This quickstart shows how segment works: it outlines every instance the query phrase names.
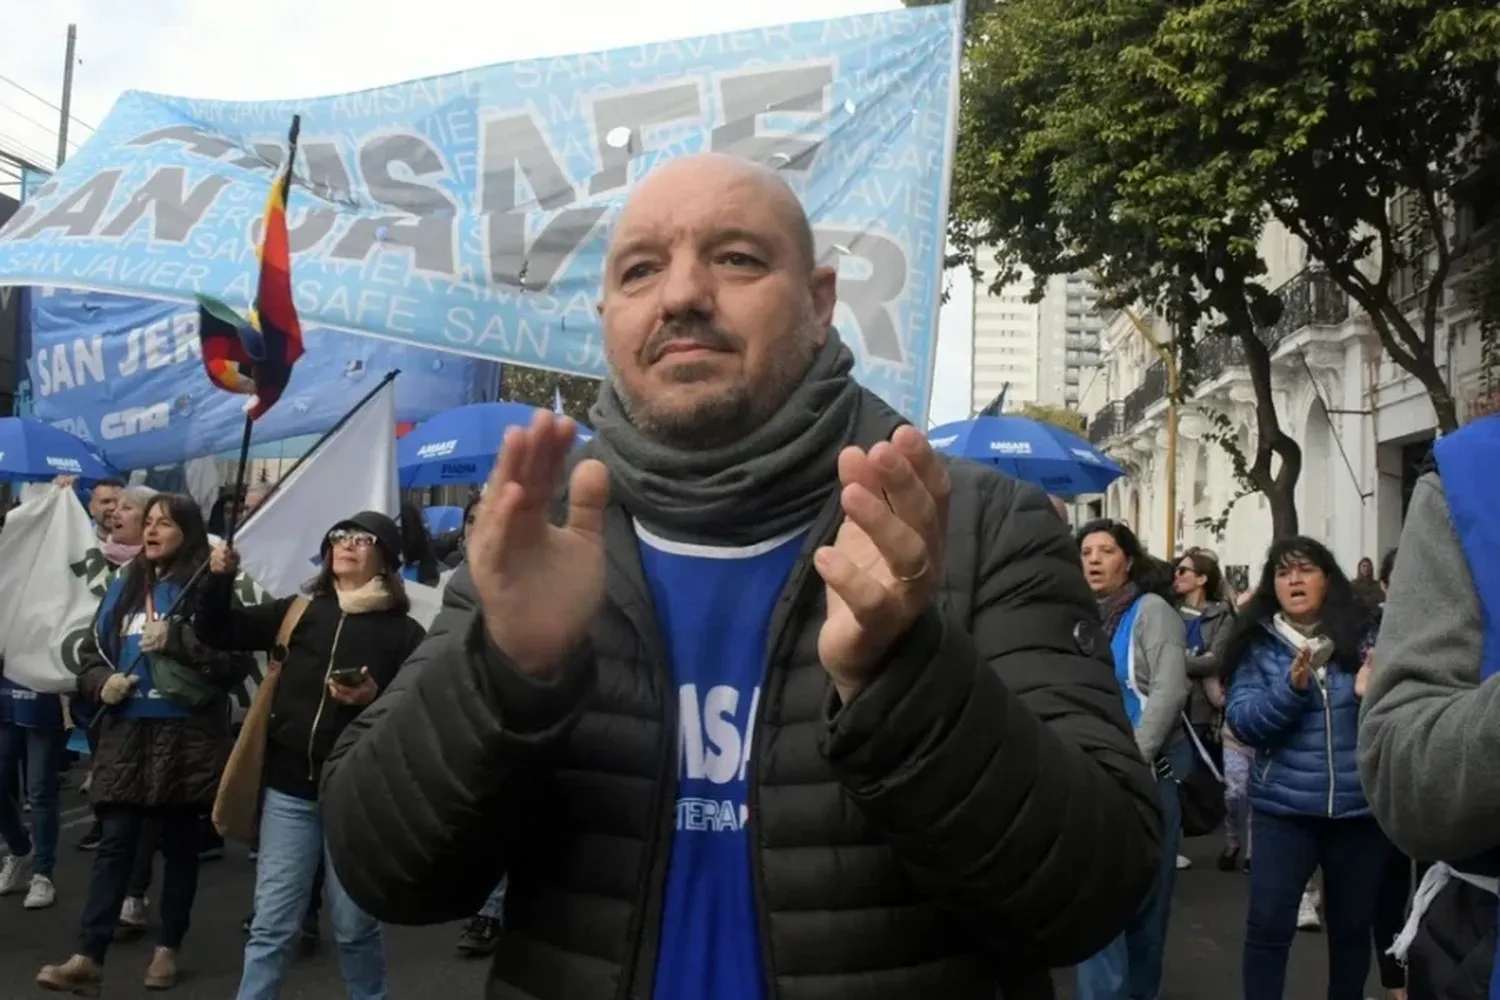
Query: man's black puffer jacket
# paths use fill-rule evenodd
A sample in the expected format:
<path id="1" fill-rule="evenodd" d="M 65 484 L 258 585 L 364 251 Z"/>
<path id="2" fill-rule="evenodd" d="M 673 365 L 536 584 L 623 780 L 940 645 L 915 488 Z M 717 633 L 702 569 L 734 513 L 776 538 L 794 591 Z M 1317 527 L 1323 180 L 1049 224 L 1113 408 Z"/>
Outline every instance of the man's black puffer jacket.
<path id="1" fill-rule="evenodd" d="M 1113 938 L 1137 909 L 1152 878 L 1162 832 L 1154 784 L 1135 748 L 1105 641 L 1074 548 L 1044 495 L 977 464 L 954 462 L 942 599 L 893 649 L 882 671 L 846 706 L 839 707 L 815 648 L 825 609 L 825 588 L 809 562 L 814 546 L 831 541 L 840 516 L 835 496 L 818 520 L 775 613 L 751 764 L 750 833 L 767 983 L 780 1000 L 958 1000 L 1052 996 L 1047 968 L 1077 963 Z M 631 524 L 621 507 L 607 515 L 607 594 L 584 648 L 545 684 L 520 675 L 486 638 L 467 567 L 458 570 L 427 640 L 383 697 L 349 726 L 329 758 L 323 781 L 323 816 L 333 864 L 352 899 L 381 920 L 409 925 L 454 920 L 475 912 L 504 872 L 511 874 L 506 921 L 486 994 L 492 1000 L 602 1000 L 652 997 L 678 757 L 674 695 Z M 868 446 L 892 430 L 880 403 L 864 406 L 857 442 Z"/>

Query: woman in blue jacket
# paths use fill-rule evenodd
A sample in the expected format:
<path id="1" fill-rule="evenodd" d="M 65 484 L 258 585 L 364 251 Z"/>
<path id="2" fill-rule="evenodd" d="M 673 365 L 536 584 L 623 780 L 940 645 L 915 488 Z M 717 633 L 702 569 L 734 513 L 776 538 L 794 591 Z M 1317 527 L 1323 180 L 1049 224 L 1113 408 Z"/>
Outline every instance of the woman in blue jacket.
<path id="1" fill-rule="evenodd" d="M 1255 852 L 1242 969 L 1244 1000 L 1279 1000 L 1283 995 L 1287 957 L 1296 930 L 1298 906 L 1307 881 L 1321 867 L 1329 959 L 1328 1000 L 1362 1000 L 1370 963 L 1372 924 L 1381 875 L 1391 846 L 1371 815 L 1361 787 L 1356 754 L 1359 704 L 1367 671 L 1362 671 L 1367 614 L 1328 548 L 1310 538 L 1295 537 L 1272 544 L 1257 587 L 1226 650 L 1227 722 L 1242 742 L 1254 750 L 1249 793 L 1252 810 L 1251 837 Z"/>

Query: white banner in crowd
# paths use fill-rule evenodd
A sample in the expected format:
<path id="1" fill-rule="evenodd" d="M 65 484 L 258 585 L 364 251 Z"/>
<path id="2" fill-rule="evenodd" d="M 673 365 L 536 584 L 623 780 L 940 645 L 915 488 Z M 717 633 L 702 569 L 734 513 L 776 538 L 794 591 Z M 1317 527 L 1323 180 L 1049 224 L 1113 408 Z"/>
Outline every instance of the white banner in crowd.
<path id="1" fill-rule="evenodd" d="M 98 549 L 89 517 L 70 490 L 51 486 L 9 512 L 0 536 L 0 647 L 3 651 L 5 677 L 19 684 L 41 692 L 61 693 L 73 690 L 79 642 L 86 636 L 96 608 L 113 570 Z"/>
<path id="2" fill-rule="evenodd" d="M 88 516 L 70 489 L 46 487 L 7 515 L 0 541 L 0 639 L 5 677 L 23 686 L 44 693 L 71 693 L 79 667 L 79 647 L 89 633 L 96 608 L 114 572 L 101 553 Z M 247 524 L 236 540 L 245 567 L 237 586 L 240 602 L 254 605 L 275 596 L 293 596 L 315 573 L 322 539 L 331 525 L 361 510 L 374 509 L 393 516 L 399 512 L 395 462 L 394 387 L 385 386 L 308 457 Z M 413 617 L 428 626 L 437 613 L 441 589 L 408 583 Z M 241 706 L 247 705 L 260 675 L 258 670 L 234 696 Z"/>
<path id="3" fill-rule="evenodd" d="M 8 514 L 0 540 L 0 643 L 5 678 L 33 690 L 48 693 L 72 693 L 80 666 L 80 648 L 92 629 L 95 611 L 116 571 L 99 548 L 89 517 L 71 490 L 46 484 Z M 242 573 L 236 584 L 239 601 L 253 605 L 268 599 L 266 593 Z M 245 706 L 258 678 L 258 672 L 234 697 Z"/>

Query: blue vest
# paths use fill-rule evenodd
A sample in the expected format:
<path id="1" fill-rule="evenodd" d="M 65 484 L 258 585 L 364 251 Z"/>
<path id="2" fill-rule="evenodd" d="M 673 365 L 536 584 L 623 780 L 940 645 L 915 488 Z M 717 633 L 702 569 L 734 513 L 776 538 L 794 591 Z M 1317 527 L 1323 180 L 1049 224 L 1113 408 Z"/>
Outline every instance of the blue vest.
<path id="1" fill-rule="evenodd" d="M 1454 529 L 1464 554 L 1480 602 L 1483 632 L 1481 681 L 1500 672 L 1500 519 L 1495 515 L 1496 469 L 1500 467 L 1500 414 L 1471 423 L 1436 442 L 1433 449 Z M 1490 1000 L 1500 1000 L 1500 977 L 1491 972 Z M 1496 952 L 1496 968 L 1500 968 L 1500 952 Z"/>
<path id="2" fill-rule="evenodd" d="M 1116 676 L 1121 690 L 1127 715 L 1133 728 L 1138 725 L 1144 708 L 1144 699 L 1137 687 L 1135 679 L 1133 631 L 1142 600 L 1138 597 L 1121 617 L 1111 641 Z"/>

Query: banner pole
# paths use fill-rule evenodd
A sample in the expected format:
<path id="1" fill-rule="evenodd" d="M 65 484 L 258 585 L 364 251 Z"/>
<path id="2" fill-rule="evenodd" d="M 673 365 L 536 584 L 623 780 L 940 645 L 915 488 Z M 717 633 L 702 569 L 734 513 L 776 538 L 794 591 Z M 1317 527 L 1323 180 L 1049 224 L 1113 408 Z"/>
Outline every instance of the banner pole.
<path id="1" fill-rule="evenodd" d="M 961 85 L 966 34 L 967 8 L 966 0 L 950 0 L 951 16 L 954 22 L 954 33 L 951 51 L 952 65 L 947 107 L 950 122 L 944 145 L 944 172 L 938 200 L 937 217 L 940 222 L 938 237 L 940 244 L 939 280 L 945 268 L 941 262 L 946 260 L 950 206 L 961 113 Z M 936 297 L 931 318 L 932 346 L 929 352 L 923 411 L 919 415 L 919 426 L 925 426 L 931 406 L 936 366 L 936 341 L 943 296 L 939 293 Z"/>
<path id="2" fill-rule="evenodd" d="M 394 369 L 387 372 L 380 382 L 340 417 L 338 421 L 319 437 L 317 441 L 294 461 L 293 465 L 272 484 L 262 500 L 262 506 L 277 494 L 283 484 L 293 477 L 308 458 L 314 454 L 380 391 L 401 373 L 399 369 Z"/>

